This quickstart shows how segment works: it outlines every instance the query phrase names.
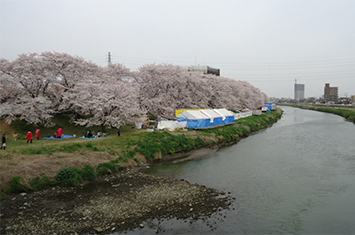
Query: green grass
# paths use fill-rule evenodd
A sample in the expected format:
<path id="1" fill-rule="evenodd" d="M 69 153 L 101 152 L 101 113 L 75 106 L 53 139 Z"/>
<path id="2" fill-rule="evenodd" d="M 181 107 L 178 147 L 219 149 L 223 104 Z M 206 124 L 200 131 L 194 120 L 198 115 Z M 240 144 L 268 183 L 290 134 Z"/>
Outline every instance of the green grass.
<path id="1" fill-rule="evenodd" d="M 26 141 L 8 141 L 7 155 L 11 158 L 11 154 L 34 155 L 52 155 L 57 152 L 66 153 L 77 153 L 84 154 L 87 152 L 105 152 L 113 156 L 121 156 L 122 160 L 133 159 L 136 153 L 140 153 L 148 159 L 154 159 L 157 153 L 166 154 L 172 154 L 183 151 L 189 151 L 204 146 L 211 146 L 224 141 L 238 141 L 240 137 L 244 136 L 251 132 L 264 128 L 273 123 L 281 116 L 282 112 L 273 112 L 268 115 L 264 114 L 260 116 L 253 116 L 237 120 L 237 125 L 232 125 L 211 129 L 197 131 L 197 136 L 193 138 L 183 132 L 176 133 L 162 132 L 143 132 L 136 134 L 128 134 L 118 137 L 114 134 L 111 136 L 93 140 L 88 140 L 79 138 L 75 138 L 56 140 L 33 140 L 33 144 L 27 144 Z M 69 123 L 69 117 L 61 115 L 55 119 L 57 119 L 62 127 L 70 130 L 70 132 L 78 132 L 79 127 Z M 207 141 L 202 140 L 202 136 L 211 136 L 212 134 L 218 137 L 218 141 Z M 131 126 L 125 126 L 122 132 L 130 133 Z M 21 130 L 20 126 L 17 127 Z"/>
<path id="2" fill-rule="evenodd" d="M 88 127 L 76 125 L 70 122 L 70 114 L 56 114 L 52 119 L 52 121 L 55 125 L 51 127 L 44 127 L 43 125 L 35 126 L 29 124 L 22 120 L 16 120 L 12 122 L 10 126 L 12 130 L 16 131 L 19 136 L 19 141 L 26 140 L 27 133 L 30 129 L 32 132 L 34 137 L 34 135 L 37 128 L 41 129 L 41 138 L 46 137 L 53 136 L 57 131 L 59 127 L 63 128 L 65 135 L 75 135 L 79 137 L 84 135 L 87 131 L 101 131 L 101 126 L 96 126 Z M 121 133 L 126 133 L 132 130 L 131 126 L 122 126 L 121 129 Z M 117 134 L 116 129 L 106 128 L 106 133 L 110 134 L 115 135 Z M 13 133 L 7 133 L 7 137 L 10 141 L 12 138 Z M 36 140 L 35 137 L 32 139 Z"/>
<path id="3" fill-rule="evenodd" d="M 118 137 L 115 134 L 109 137 L 92 140 L 77 138 L 57 140 L 34 140 L 32 144 L 27 144 L 26 141 L 9 141 L 6 153 L 6 159 L 11 159 L 11 154 L 32 155 L 42 154 L 49 156 L 55 153 L 61 153 L 84 154 L 90 152 L 105 152 L 117 158 L 108 162 L 101 163 L 94 168 L 89 166 L 79 169 L 71 167 L 61 169 L 53 180 L 44 175 L 36 177 L 29 185 L 21 176 L 15 177 L 10 182 L 11 186 L 7 193 L 11 193 L 23 191 L 38 190 L 52 185 L 59 184 L 65 186 L 77 186 L 81 184 L 83 180 L 94 180 L 97 175 L 102 175 L 114 173 L 122 169 L 120 164 L 132 160 L 139 164 L 140 162 L 136 157 L 138 153 L 144 156 L 148 160 L 154 160 L 159 155 L 173 154 L 184 151 L 188 151 L 207 146 L 213 146 L 225 143 L 236 142 L 242 137 L 266 127 L 277 121 L 282 116 L 282 109 L 277 110 L 268 115 L 253 116 L 237 120 L 237 124 L 225 126 L 217 128 L 204 130 L 172 133 L 163 131 L 155 132 L 142 132 L 134 134 L 126 134 L 132 131 L 130 125 L 121 129 L 125 135 Z M 77 126 L 69 126 L 68 119 L 60 118 L 62 127 L 72 131 L 72 133 L 78 131 Z M 19 125 L 16 131 L 28 128 Z M 216 135 L 217 139 L 212 138 Z"/>

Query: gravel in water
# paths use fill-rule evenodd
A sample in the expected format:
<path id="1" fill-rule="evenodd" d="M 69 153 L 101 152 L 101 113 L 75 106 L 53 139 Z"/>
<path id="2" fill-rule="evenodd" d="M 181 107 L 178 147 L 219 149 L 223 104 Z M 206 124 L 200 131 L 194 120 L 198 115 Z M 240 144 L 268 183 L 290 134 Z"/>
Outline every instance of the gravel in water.
<path id="1" fill-rule="evenodd" d="M 145 222 L 156 219 L 161 220 L 172 218 L 179 219 L 195 220 L 209 217 L 220 210 L 229 208 L 234 199 L 227 194 L 201 185 L 191 184 L 182 180 L 172 180 L 160 177 L 149 175 L 134 171 L 126 171 L 121 173 L 99 178 L 95 183 L 97 187 L 85 189 L 87 187 L 72 188 L 56 187 L 28 194 L 24 193 L 16 195 L 1 201 L 1 234 L 90 234 L 120 232 L 144 227 Z"/>

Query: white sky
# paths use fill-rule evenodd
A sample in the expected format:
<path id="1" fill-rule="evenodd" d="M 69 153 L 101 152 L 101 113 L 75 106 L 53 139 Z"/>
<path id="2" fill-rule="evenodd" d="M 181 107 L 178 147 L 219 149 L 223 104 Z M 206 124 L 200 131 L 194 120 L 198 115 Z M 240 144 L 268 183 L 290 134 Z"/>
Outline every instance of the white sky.
<path id="1" fill-rule="evenodd" d="M 325 82 L 338 87 L 340 96 L 355 95 L 355 0 L 306 0 L 188 0 L 60 0 L 0 0 L 0 57 L 10 60 L 16 59 L 19 54 L 48 51 L 63 52 L 80 56 L 99 65 L 107 65 L 108 52 L 111 52 L 113 63 L 122 63 L 133 71 L 146 63 L 171 63 L 177 65 L 208 65 L 215 68 L 220 68 L 222 76 L 247 81 L 272 97 L 294 97 L 294 82 L 305 84 L 305 97 L 322 96 Z"/>

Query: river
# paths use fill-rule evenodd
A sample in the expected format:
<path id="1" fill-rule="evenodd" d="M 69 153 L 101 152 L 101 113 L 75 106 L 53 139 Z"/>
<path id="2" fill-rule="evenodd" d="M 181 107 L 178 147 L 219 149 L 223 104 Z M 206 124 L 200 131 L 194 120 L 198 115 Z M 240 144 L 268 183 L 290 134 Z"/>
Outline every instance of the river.
<path id="1" fill-rule="evenodd" d="M 345 121 L 342 117 L 331 114 L 282 106 L 284 113 L 283 118 L 271 127 L 243 139 L 235 145 L 220 149 L 211 155 L 201 159 L 177 164 L 166 162 L 156 165 L 149 169 L 147 173 L 185 180 L 230 193 L 235 199 L 230 210 L 225 210 L 217 215 L 213 215 L 207 220 L 180 221 L 174 220 L 169 220 L 161 222 L 153 221 L 143 229 L 139 229 L 127 233 L 139 233 L 144 234 L 156 232 L 163 234 L 300 234 L 355 234 L 355 124 Z"/>

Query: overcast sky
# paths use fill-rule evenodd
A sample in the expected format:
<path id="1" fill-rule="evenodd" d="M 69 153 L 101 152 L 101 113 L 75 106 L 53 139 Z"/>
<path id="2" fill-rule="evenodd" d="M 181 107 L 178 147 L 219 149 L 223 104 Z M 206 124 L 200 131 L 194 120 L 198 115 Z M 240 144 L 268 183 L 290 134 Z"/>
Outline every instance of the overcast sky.
<path id="1" fill-rule="evenodd" d="M 49 51 L 62 52 L 80 56 L 99 65 L 106 65 L 110 51 L 112 63 L 120 63 L 133 70 L 147 63 L 169 63 L 177 65 L 205 65 L 221 69 L 221 76 L 247 81 L 272 97 L 294 97 L 294 84 L 296 78 L 298 83 L 305 84 L 305 97 L 324 95 L 324 83 L 339 87 L 339 96 L 355 95 L 355 0 L 239 0 L 175 0 L 55 0 L 0 0 L 0 57 L 10 60 L 16 59 L 19 54 Z"/>

